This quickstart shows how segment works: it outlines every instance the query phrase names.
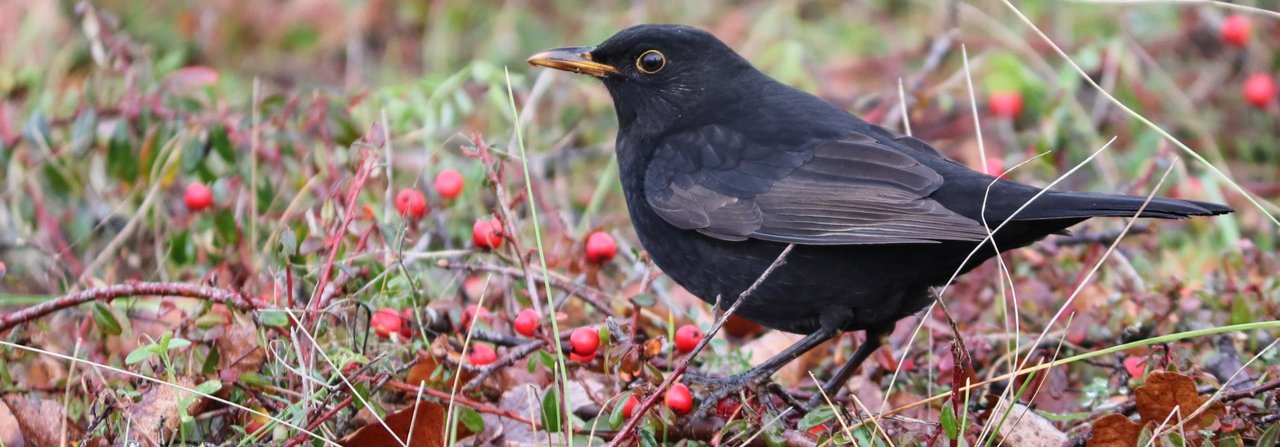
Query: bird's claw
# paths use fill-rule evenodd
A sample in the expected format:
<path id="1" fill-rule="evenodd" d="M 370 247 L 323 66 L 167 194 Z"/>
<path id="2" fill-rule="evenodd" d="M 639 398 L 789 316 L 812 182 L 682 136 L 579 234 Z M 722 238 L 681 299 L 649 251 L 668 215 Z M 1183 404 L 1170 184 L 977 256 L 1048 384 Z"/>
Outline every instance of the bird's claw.
<path id="1" fill-rule="evenodd" d="M 706 415 L 724 399 L 737 394 L 744 389 L 750 388 L 759 395 L 758 389 L 763 383 L 764 377 L 749 370 L 747 373 L 725 377 L 696 374 L 686 375 L 686 379 L 692 383 L 704 386 L 708 391 L 702 398 L 702 402 L 692 415 L 692 419 L 699 419 Z"/>

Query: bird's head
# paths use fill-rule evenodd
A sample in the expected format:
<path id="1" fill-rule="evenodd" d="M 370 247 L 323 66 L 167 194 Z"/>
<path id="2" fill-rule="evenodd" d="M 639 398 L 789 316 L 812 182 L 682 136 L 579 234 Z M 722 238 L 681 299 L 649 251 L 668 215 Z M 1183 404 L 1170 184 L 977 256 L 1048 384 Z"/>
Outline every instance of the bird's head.
<path id="1" fill-rule="evenodd" d="M 602 80 L 613 98 L 620 125 L 624 131 L 657 132 L 667 130 L 710 106 L 710 99 L 732 97 L 732 90 L 744 73 L 757 73 L 751 65 L 713 35 L 700 29 L 678 25 L 639 25 L 621 31 L 595 47 L 568 47 L 551 49 L 535 54 L 528 59 L 529 64 L 594 76 Z"/>

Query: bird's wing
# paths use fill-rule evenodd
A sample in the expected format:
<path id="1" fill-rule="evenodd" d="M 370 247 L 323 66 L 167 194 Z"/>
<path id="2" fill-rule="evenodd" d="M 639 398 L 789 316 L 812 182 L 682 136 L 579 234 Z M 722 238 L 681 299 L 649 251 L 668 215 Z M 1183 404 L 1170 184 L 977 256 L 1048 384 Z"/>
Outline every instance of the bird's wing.
<path id="1" fill-rule="evenodd" d="M 942 176 L 917 160 L 866 135 L 854 133 L 838 139 L 814 140 L 791 148 L 753 143 L 739 133 L 715 125 L 665 138 L 655 150 L 645 176 L 645 194 L 647 202 L 666 222 L 683 229 L 695 230 L 712 237 L 733 241 L 755 239 L 811 245 L 837 245 L 981 241 L 988 233 L 978 222 L 953 212 L 928 196 L 944 182 Z"/>

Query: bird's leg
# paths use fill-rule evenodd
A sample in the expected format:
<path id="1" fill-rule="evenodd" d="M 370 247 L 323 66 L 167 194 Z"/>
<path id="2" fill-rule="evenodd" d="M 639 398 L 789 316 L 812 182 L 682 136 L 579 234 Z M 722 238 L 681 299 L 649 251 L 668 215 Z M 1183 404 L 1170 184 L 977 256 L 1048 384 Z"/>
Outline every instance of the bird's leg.
<path id="1" fill-rule="evenodd" d="M 716 406 L 720 400 L 736 393 L 746 387 L 758 385 L 762 380 L 769 377 L 780 368 L 817 346 L 833 337 L 838 332 L 833 328 L 824 325 L 816 331 L 808 335 L 764 362 L 741 374 L 722 378 L 716 378 L 704 376 L 688 376 L 691 382 L 705 384 L 710 392 L 703 398 L 703 402 L 694 414 L 694 418 L 700 417 Z"/>
<path id="2" fill-rule="evenodd" d="M 802 409 L 805 413 L 817 407 L 824 400 L 823 395 L 834 398 L 834 392 L 843 386 L 863 362 L 877 349 L 883 344 L 884 339 L 890 331 L 886 327 L 866 330 L 866 340 L 856 349 L 851 358 L 844 363 L 821 388 L 821 392 L 813 395 Z"/>

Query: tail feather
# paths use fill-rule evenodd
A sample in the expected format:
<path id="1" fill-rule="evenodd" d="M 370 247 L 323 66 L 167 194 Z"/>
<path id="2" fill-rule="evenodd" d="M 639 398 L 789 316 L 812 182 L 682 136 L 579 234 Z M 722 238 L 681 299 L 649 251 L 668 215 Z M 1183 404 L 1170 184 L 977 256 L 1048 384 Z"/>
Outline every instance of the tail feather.
<path id="1" fill-rule="evenodd" d="M 1179 219 L 1195 216 L 1210 216 L 1230 213 L 1234 210 L 1228 206 L 1206 202 L 1156 197 L 1149 200 L 1145 197 L 1111 194 L 1071 192 L 1052 192 L 1039 198 L 1015 217 L 1016 220 L 1064 219 L 1098 217 L 1133 217 Z"/>

